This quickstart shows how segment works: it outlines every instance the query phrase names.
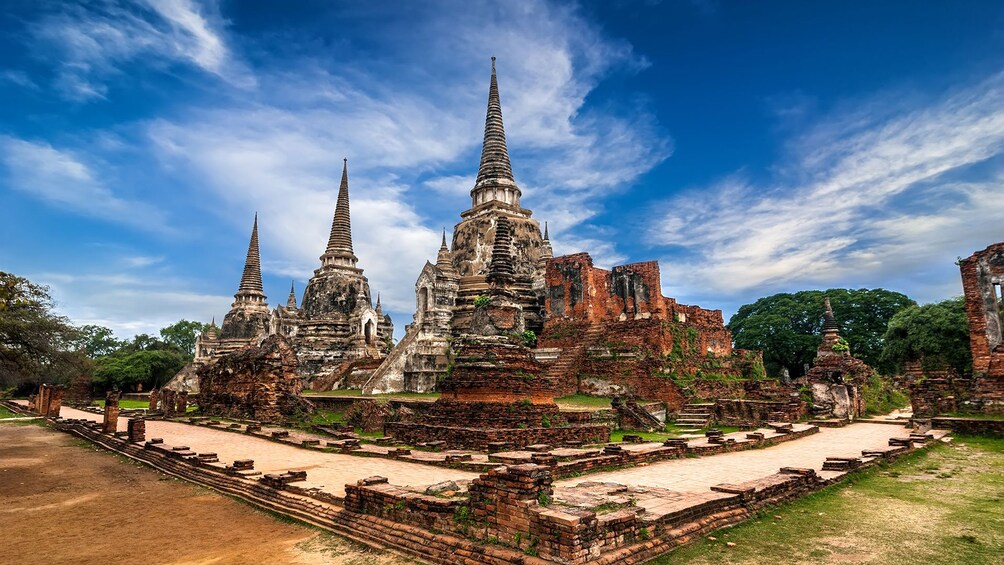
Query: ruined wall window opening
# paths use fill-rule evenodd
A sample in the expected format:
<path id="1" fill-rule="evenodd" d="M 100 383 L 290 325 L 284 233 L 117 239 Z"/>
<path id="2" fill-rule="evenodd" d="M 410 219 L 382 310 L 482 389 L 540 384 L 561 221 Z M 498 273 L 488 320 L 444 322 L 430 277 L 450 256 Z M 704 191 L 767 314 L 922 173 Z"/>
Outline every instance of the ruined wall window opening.
<path id="1" fill-rule="evenodd" d="M 998 327 L 1001 328 L 1001 333 L 1004 334 L 1004 294 L 1002 294 L 1002 286 L 1003 282 L 999 280 L 992 283 L 991 287 L 998 320 Z"/>
<path id="2" fill-rule="evenodd" d="M 419 300 L 418 311 L 420 314 L 420 318 L 424 319 L 425 315 L 429 310 L 429 291 L 428 287 L 421 287 L 419 290 Z"/>
<path id="3" fill-rule="evenodd" d="M 375 325 L 373 320 L 367 320 L 364 326 L 364 336 L 366 344 L 373 344 L 375 335 Z"/>

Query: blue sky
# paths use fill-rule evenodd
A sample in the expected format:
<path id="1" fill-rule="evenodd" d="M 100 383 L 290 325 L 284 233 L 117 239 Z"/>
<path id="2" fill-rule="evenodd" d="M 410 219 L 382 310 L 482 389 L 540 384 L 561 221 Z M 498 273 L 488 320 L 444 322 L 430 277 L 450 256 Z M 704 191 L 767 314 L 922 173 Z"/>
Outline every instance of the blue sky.
<path id="1" fill-rule="evenodd" d="M 414 279 L 468 204 L 480 150 L 491 57 L 497 56 L 502 103 L 514 173 L 536 218 L 549 221 L 556 254 L 588 251 L 601 266 L 656 259 L 661 262 L 665 295 L 731 315 L 740 305 L 776 292 L 829 287 L 886 287 L 927 303 L 962 293 L 955 260 L 1004 238 L 1004 5 L 999 2 L 605 1 L 580 3 L 543 1 L 473 2 L 98 0 L 80 3 L 12 0 L 0 18 L 0 268 L 51 286 L 61 312 L 76 322 L 108 325 L 121 337 L 155 330 L 179 319 L 217 320 L 227 311 L 239 280 L 253 215 L 259 212 L 265 288 L 272 304 L 284 303 L 292 279 L 299 296 L 326 243 L 343 157 L 348 158 L 354 239 L 361 266 L 401 332 L 414 310 Z"/>

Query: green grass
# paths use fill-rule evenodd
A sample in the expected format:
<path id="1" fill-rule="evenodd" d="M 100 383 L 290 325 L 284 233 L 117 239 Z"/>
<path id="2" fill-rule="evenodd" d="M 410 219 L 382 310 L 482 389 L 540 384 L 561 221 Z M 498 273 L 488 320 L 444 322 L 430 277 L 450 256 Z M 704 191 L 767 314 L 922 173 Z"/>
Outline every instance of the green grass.
<path id="1" fill-rule="evenodd" d="M 644 441 L 661 442 L 667 439 L 679 437 L 677 434 L 664 433 L 658 432 L 649 432 L 625 430 L 612 430 L 610 440 L 612 442 L 622 442 L 624 435 L 635 435 L 640 436 Z"/>
<path id="2" fill-rule="evenodd" d="M 706 538 L 652 561 L 657 564 L 682 563 L 707 564 L 847 563 L 892 564 L 909 563 L 946 564 L 1001 563 L 1004 548 L 1004 440 L 975 437 L 957 437 L 951 445 L 937 444 L 924 451 L 913 453 L 896 462 L 850 475 L 845 481 L 790 503 L 767 509 L 746 523 L 711 534 L 716 540 Z"/>
<path id="3" fill-rule="evenodd" d="M 598 410 L 611 408 L 611 398 L 607 397 L 599 397 L 580 394 L 576 394 L 554 399 L 560 408 L 572 408 Z"/>
<path id="4" fill-rule="evenodd" d="M 948 414 L 942 414 L 934 417 L 945 418 L 962 418 L 993 421 L 1004 421 L 1004 414 L 992 414 L 970 413 L 952 413 Z"/>
<path id="5" fill-rule="evenodd" d="M 119 408 L 129 409 L 148 408 L 149 406 L 149 401 L 145 400 L 137 400 L 119 399 Z M 102 400 L 96 400 L 92 403 L 99 407 L 104 407 L 106 401 Z"/>
<path id="6" fill-rule="evenodd" d="M 0 406 L 0 419 L 5 419 L 19 417 L 19 415 L 12 412 L 4 406 Z"/>

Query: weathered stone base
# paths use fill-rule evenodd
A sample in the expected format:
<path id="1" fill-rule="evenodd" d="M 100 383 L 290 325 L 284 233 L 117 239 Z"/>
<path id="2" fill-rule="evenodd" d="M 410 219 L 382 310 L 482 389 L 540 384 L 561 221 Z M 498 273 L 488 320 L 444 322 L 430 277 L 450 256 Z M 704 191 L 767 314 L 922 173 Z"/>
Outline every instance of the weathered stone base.
<path id="1" fill-rule="evenodd" d="M 550 428 L 500 428 L 496 429 L 433 425 L 414 423 L 388 423 L 385 428 L 385 433 L 404 443 L 413 445 L 433 441 L 444 441 L 449 449 L 469 449 L 486 450 L 489 443 L 504 442 L 515 449 L 535 444 L 545 444 L 553 446 L 591 444 L 608 442 L 610 438 L 610 428 L 602 424 L 581 424 Z"/>

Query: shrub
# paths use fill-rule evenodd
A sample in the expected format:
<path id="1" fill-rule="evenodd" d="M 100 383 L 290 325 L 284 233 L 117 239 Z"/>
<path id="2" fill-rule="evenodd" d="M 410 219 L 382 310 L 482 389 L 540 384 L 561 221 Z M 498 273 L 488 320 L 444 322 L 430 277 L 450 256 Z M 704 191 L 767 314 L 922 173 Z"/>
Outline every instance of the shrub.
<path id="1" fill-rule="evenodd" d="M 473 302 L 476 309 L 479 309 L 487 306 L 491 304 L 491 297 L 483 295 L 478 295 L 480 296 L 475 297 Z"/>

